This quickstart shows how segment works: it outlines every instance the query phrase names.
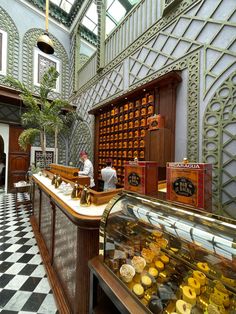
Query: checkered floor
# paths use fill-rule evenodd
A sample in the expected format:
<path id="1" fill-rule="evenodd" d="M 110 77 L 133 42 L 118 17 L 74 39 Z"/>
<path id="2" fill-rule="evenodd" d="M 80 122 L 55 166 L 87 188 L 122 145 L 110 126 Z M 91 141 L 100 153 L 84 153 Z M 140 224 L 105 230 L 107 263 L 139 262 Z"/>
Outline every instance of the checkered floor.
<path id="1" fill-rule="evenodd" d="M 0 313 L 5 314 L 13 314 L 18 313 L 22 314 L 37 313 L 44 314 L 58 313 L 52 293 L 45 272 L 29 219 L 30 209 L 27 209 L 22 205 L 18 207 L 18 212 L 15 208 L 14 194 L 5 194 L 1 193 L 0 196 Z M 26 197 L 23 193 L 18 196 L 21 200 Z"/>

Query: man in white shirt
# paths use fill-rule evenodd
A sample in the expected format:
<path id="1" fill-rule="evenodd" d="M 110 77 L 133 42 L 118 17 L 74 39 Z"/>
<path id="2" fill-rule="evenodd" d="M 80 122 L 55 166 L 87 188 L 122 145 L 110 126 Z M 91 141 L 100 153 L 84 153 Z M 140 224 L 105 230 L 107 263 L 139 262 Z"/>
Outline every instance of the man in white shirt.
<path id="1" fill-rule="evenodd" d="M 91 188 L 95 186 L 94 179 L 94 171 L 92 162 L 88 159 L 88 155 L 87 152 L 83 151 L 81 151 L 80 154 L 80 159 L 84 164 L 83 170 L 78 172 L 78 175 L 82 175 L 89 176 L 90 178 L 90 186 Z"/>
<path id="2" fill-rule="evenodd" d="M 101 170 L 101 173 L 102 179 L 104 182 L 104 189 L 102 190 L 106 191 L 114 189 L 116 189 L 117 177 L 116 171 L 113 167 L 112 169 L 112 161 L 110 160 L 109 159 L 106 163 L 106 167 Z"/>

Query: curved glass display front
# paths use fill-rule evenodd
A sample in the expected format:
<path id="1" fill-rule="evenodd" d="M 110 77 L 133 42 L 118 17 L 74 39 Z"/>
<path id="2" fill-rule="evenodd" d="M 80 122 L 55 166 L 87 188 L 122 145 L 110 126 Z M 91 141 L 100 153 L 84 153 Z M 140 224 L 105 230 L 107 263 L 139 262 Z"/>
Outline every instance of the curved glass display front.
<path id="1" fill-rule="evenodd" d="M 112 272 L 129 291 L 134 298 L 146 307 L 147 312 L 156 313 L 221 313 L 236 314 L 236 222 L 225 218 L 175 205 L 162 201 L 127 193 L 113 200 L 113 205 L 105 211 L 101 225 L 100 233 L 102 237 L 104 262 Z"/>

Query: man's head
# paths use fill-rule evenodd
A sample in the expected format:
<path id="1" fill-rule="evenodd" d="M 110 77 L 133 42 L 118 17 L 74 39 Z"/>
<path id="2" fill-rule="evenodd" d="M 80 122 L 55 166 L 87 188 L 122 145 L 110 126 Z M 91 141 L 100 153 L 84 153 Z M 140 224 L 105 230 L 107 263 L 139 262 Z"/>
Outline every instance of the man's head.
<path id="1" fill-rule="evenodd" d="M 79 156 L 82 161 L 86 160 L 88 157 L 88 155 L 86 151 L 81 151 Z"/>
<path id="2" fill-rule="evenodd" d="M 112 159 L 107 159 L 106 162 L 106 166 L 110 167 L 111 165 L 112 167 Z"/>

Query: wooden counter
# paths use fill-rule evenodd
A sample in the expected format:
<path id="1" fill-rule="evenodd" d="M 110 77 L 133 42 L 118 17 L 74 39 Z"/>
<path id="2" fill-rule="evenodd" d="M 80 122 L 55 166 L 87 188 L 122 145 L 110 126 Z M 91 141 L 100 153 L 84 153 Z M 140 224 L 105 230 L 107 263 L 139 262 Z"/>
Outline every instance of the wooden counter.
<path id="1" fill-rule="evenodd" d="M 39 247 L 52 289 L 54 293 L 58 307 L 59 313 L 75 313 L 83 314 L 88 313 L 89 305 L 89 291 L 90 293 L 88 261 L 93 257 L 98 255 L 99 245 L 99 226 L 101 216 L 82 215 L 75 211 L 64 201 L 60 197 L 58 193 L 54 193 L 51 186 L 43 183 L 46 178 L 42 179 L 38 176 L 34 174 L 33 179 L 34 186 L 33 191 L 33 214 L 31 221 L 37 242 Z M 92 214 L 92 210 L 89 206 L 86 211 Z"/>

